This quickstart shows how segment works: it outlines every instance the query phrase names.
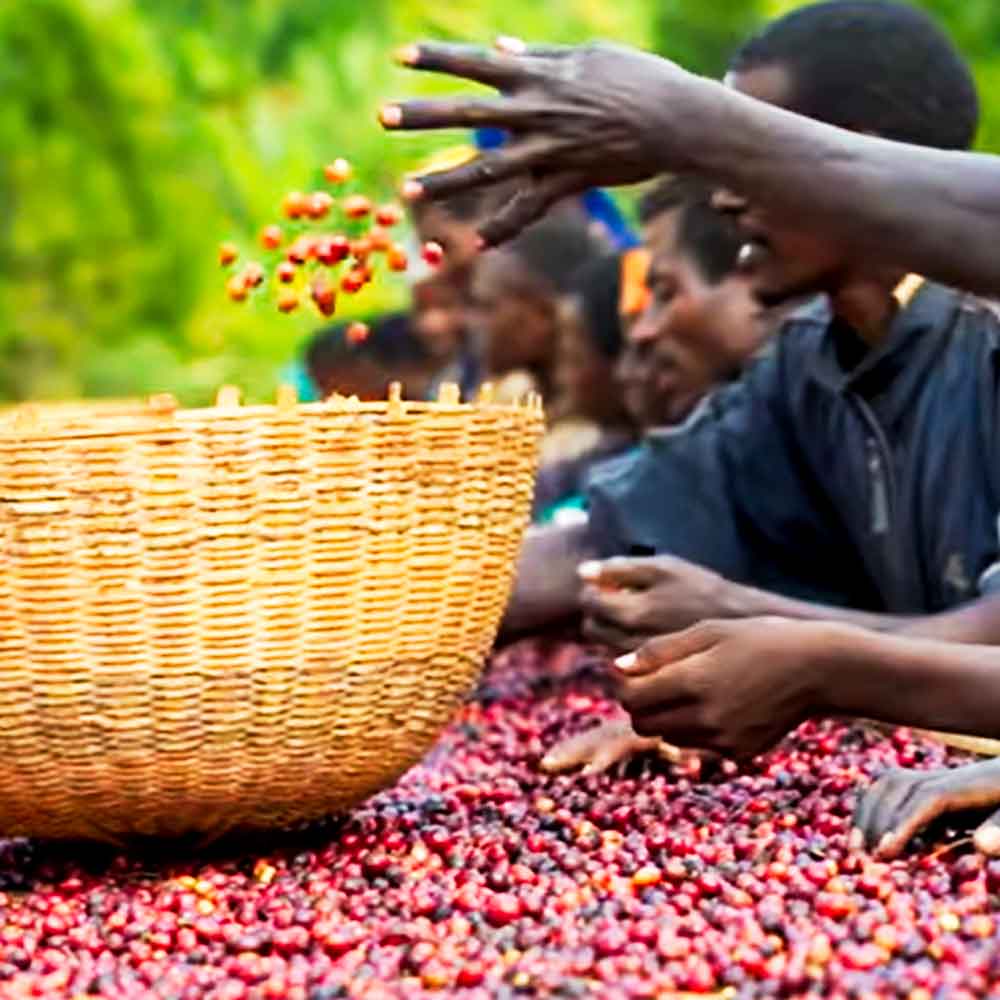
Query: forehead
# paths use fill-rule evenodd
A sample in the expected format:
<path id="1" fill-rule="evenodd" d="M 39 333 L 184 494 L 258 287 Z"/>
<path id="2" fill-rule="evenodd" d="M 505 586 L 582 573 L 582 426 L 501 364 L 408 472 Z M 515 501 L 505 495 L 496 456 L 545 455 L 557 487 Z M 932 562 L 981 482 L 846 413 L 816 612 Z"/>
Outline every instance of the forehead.
<path id="1" fill-rule="evenodd" d="M 742 71 L 730 71 L 724 79 L 725 85 L 746 95 L 769 104 L 787 108 L 792 106 L 792 81 L 788 72 L 782 65 L 765 65 Z"/>

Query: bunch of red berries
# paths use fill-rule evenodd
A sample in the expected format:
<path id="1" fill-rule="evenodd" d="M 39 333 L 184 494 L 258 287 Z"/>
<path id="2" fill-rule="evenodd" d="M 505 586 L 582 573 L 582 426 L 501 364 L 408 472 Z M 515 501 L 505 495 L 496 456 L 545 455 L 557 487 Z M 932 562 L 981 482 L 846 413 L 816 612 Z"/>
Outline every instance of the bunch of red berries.
<path id="1" fill-rule="evenodd" d="M 405 272 L 410 265 L 405 248 L 392 238 L 392 230 L 404 219 L 400 206 L 391 203 L 376 207 L 367 195 L 343 191 L 354 172 L 346 159 L 337 159 L 323 168 L 326 182 L 341 191 L 339 199 L 325 189 L 307 193 L 292 191 L 283 197 L 281 208 L 286 224 L 267 224 L 259 234 L 259 246 L 271 256 L 272 288 L 277 309 L 285 314 L 295 312 L 307 297 L 323 318 L 336 314 L 338 294 L 355 295 L 375 280 L 379 257 L 389 272 Z M 233 242 L 224 242 L 219 249 L 219 264 L 232 271 L 226 283 L 226 293 L 233 302 L 246 302 L 257 289 L 268 286 L 268 275 L 263 265 L 253 260 L 234 270 L 241 253 Z M 441 263 L 444 253 L 437 243 L 426 243 L 421 250 L 424 261 L 433 267 Z M 367 329 L 362 323 L 351 325 L 347 335 L 354 343 L 367 337 Z M 339 225 L 331 229 L 332 218 L 339 213 Z"/>

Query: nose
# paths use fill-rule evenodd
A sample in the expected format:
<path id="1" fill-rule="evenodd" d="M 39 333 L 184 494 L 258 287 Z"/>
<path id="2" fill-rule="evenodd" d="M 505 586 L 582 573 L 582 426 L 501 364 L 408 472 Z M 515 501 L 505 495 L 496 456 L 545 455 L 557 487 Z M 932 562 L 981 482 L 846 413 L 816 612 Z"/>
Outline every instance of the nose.
<path id="1" fill-rule="evenodd" d="M 655 339 L 658 335 L 660 323 L 659 310 L 651 303 L 642 312 L 635 321 L 628 333 L 628 339 L 631 343 L 639 345 L 647 343 Z"/>
<path id="2" fill-rule="evenodd" d="M 748 199 L 725 188 L 718 188 L 713 192 L 711 200 L 712 207 L 719 213 L 727 215 L 739 215 L 745 212 L 748 206 Z"/>

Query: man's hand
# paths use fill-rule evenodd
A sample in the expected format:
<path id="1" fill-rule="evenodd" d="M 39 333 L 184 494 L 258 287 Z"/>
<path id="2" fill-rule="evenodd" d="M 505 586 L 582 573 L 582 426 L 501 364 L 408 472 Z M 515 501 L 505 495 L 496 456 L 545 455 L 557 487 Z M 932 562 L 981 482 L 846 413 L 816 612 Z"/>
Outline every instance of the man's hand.
<path id="1" fill-rule="evenodd" d="M 678 763 L 683 755 L 678 749 L 656 738 L 644 738 L 635 733 L 628 721 L 607 722 L 561 741 L 549 750 L 541 762 L 541 769 L 552 774 L 581 769 L 584 775 L 601 773 L 620 763 L 626 763 L 633 757 L 641 753 L 654 752 L 670 763 Z"/>
<path id="2" fill-rule="evenodd" d="M 389 129 L 494 128 L 507 131 L 512 139 L 501 149 L 484 153 L 466 165 L 414 179 L 403 188 L 407 198 L 437 197 L 517 179 L 519 190 L 512 201 L 482 227 L 484 243 L 499 244 L 542 216 L 555 202 L 593 187 L 637 183 L 664 171 L 666 156 L 677 170 L 684 167 L 687 144 L 667 123 L 667 118 L 692 113 L 688 93 L 707 82 L 658 57 L 619 46 L 596 44 L 580 47 L 529 47 L 508 39 L 492 51 L 442 43 L 406 47 L 397 55 L 400 62 L 416 69 L 445 73 L 496 88 L 503 96 L 410 101 L 381 108 L 380 122 Z"/>
<path id="3" fill-rule="evenodd" d="M 893 770 L 888 772 L 860 797 L 855 815 L 852 839 L 856 847 L 865 846 L 886 861 L 898 857 L 910 840 L 933 820 L 950 812 L 1000 806 L 1000 760 L 995 759 L 956 768 L 928 771 Z M 1000 811 L 985 821 L 974 834 L 975 847 L 983 854 L 1000 856 Z"/>
<path id="4" fill-rule="evenodd" d="M 767 750 L 808 717 L 826 708 L 821 690 L 828 665 L 836 663 L 838 639 L 856 631 L 848 626 L 768 618 L 733 621 L 708 621 L 678 634 L 656 638 L 617 661 L 619 676 L 618 695 L 639 735 L 660 738 L 681 746 L 712 750 L 732 757 L 749 757 Z"/>
<path id="5" fill-rule="evenodd" d="M 579 572 L 585 585 L 581 595 L 581 607 L 584 617 L 584 632 L 588 638 L 621 651 L 632 650 L 652 637 L 681 630 L 708 618 L 739 617 L 737 601 L 741 588 L 713 572 L 672 555 L 643 558 L 617 558 L 581 565 Z"/>

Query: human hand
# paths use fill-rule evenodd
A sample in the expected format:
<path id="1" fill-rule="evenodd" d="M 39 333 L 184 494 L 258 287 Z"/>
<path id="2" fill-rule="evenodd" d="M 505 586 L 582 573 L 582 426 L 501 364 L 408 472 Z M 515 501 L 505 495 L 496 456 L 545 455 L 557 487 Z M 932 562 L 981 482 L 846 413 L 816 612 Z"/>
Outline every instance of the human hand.
<path id="1" fill-rule="evenodd" d="M 866 847 L 885 860 L 896 858 L 915 835 L 934 820 L 950 812 L 1000 806 L 1000 759 L 994 759 L 954 768 L 925 771 L 893 769 L 882 776 L 860 796 L 854 818 L 852 842 L 856 848 Z M 1000 856 L 1000 812 L 995 812 L 977 829 L 973 838 L 977 850 L 990 856 Z"/>
<path id="2" fill-rule="evenodd" d="M 575 47 L 529 47 L 510 39 L 499 41 L 497 51 L 437 43 L 404 47 L 397 56 L 401 63 L 416 69 L 445 73 L 496 88 L 503 96 L 415 100 L 383 106 L 379 120 L 387 129 L 497 128 L 512 135 L 508 144 L 455 168 L 414 178 L 403 189 L 409 199 L 442 197 L 473 188 L 486 188 L 518 178 L 518 191 L 512 200 L 482 226 L 481 235 L 488 246 L 505 241 L 539 218 L 559 199 L 596 187 L 637 183 L 667 170 L 683 168 L 687 145 L 668 115 L 682 123 L 685 115 L 672 113 L 687 106 L 696 88 L 704 88 L 708 82 L 655 55 L 604 43 Z"/>
<path id="3" fill-rule="evenodd" d="M 669 763 L 678 763 L 682 757 L 681 750 L 656 738 L 644 738 L 635 733 L 628 721 L 610 721 L 560 741 L 545 754 L 540 765 L 543 771 L 554 774 L 580 769 L 584 775 L 600 773 L 641 753 L 655 752 Z"/>
<path id="4" fill-rule="evenodd" d="M 712 571 L 674 556 L 619 558 L 581 564 L 579 574 L 585 585 L 579 597 L 584 618 L 583 629 L 587 638 L 621 651 L 632 650 L 652 637 L 679 631 L 705 619 L 735 616 L 739 586 Z"/>
<path id="5" fill-rule="evenodd" d="M 674 635 L 655 638 L 617 661 L 619 699 L 630 715 L 634 729 L 640 736 L 657 737 L 682 746 L 711 750 L 733 757 L 750 757 L 768 749 L 815 712 L 823 710 L 822 678 L 836 658 L 837 637 L 856 631 L 849 627 L 776 618 L 758 618 L 733 621 L 707 621 Z"/>

